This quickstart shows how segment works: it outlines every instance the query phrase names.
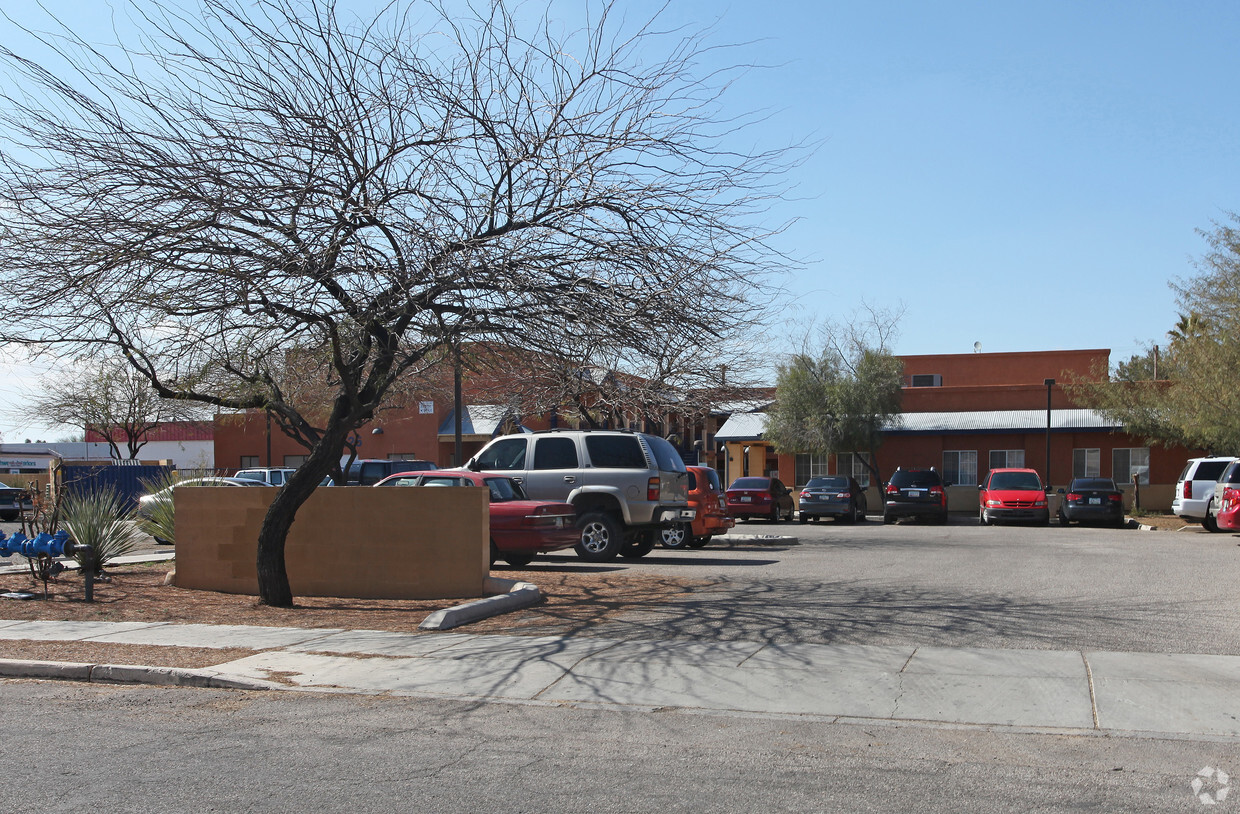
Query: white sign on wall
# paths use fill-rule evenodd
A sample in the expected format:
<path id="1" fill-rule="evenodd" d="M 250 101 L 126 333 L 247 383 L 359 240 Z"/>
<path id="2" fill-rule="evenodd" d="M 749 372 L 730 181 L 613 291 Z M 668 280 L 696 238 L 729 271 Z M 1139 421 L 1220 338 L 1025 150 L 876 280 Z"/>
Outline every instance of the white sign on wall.
<path id="1" fill-rule="evenodd" d="M 434 414 L 434 401 L 421 401 L 418 406 L 420 414 Z"/>

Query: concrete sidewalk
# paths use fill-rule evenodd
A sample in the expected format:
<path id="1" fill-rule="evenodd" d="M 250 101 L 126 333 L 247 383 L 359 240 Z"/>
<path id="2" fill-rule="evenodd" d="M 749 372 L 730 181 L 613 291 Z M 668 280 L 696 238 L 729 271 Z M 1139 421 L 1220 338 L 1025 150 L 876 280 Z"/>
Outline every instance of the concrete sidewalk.
<path id="1" fill-rule="evenodd" d="M 1240 739 L 1240 656 L 882 646 L 682 641 L 618 641 L 572 637 L 545 637 L 142 623 L 0 621 L 0 655 L 3 640 L 44 640 L 263 650 L 253 655 L 199 670 L 0 660 L 0 676 L 362 693 L 765 714 L 1013 727 L 1042 730 L 1179 735 Z"/>

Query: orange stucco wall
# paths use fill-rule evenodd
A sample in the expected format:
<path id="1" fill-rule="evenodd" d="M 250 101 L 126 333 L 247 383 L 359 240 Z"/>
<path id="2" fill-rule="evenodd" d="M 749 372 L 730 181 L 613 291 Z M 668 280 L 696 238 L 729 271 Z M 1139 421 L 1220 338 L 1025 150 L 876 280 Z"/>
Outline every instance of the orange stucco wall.
<path id="1" fill-rule="evenodd" d="M 299 510 L 286 542 L 286 566 L 293 595 L 391 599 L 461 598 L 482 596 L 489 569 L 489 530 L 488 497 L 485 489 L 416 489 L 356 487 L 319 488 Z M 177 557 L 176 582 L 179 587 L 252 595 L 258 594 L 256 563 L 258 532 L 275 489 L 221 487 L 182 489 L 175 492 Z"/>

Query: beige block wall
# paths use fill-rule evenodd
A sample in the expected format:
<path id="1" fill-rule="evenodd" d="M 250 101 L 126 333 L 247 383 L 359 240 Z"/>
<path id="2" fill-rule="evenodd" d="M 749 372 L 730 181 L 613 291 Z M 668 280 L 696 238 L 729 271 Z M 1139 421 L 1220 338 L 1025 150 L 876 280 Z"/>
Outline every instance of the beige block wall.
<path id="1" fill-rule="evenodd" d="M 286 542 L 285 561 L 293 596 L 326 596 L 377 599 L 430 599 L 484 596 L 484 583 L 489 571 L 489 528 L 488 495 L 485 489 L 333 487 L 318 489 L 298 511 Z M 176 585 L 187 588 L 257 595 L 256 555 L 259 530 L 275 488 L 197 487 L 176 490 Z"/>

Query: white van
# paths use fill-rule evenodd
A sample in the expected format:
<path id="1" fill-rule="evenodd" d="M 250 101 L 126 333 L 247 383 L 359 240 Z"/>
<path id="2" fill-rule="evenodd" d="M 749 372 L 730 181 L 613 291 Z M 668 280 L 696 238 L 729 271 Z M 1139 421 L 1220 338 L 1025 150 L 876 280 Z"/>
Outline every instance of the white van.
<path id="1" fill-rule="evenodd" d="M 1190 459 L 1178 479 L 1172 505 L 1172 513 L 1187 521 L 1200 523 L 1209 531 L 1218 531 L 1214 515 L 1214 497 L 1216 483 L 1228 465 L 1237 458 L 1233 456 L 1212 456 L 1208 457 Z"/>

